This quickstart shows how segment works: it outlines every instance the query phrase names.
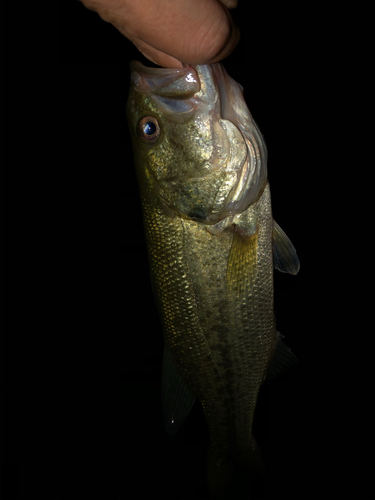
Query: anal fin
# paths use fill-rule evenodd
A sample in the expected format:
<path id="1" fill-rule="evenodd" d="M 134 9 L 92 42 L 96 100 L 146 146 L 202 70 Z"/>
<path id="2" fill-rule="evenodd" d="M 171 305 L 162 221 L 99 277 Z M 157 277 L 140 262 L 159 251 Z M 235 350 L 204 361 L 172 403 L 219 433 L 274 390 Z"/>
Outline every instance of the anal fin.
<path id="1" fill-rule="evenodd" d="M 189 413 L 195 401 L 195 397 L 191 393 L 182 379 L 175 367 L 175 364 L 167 346 L 164 346 L 162 373 L 162 392 L 163 420 L 165 429 L 168 435 L 173 436 L 178 430 L 180 426 Z"/>

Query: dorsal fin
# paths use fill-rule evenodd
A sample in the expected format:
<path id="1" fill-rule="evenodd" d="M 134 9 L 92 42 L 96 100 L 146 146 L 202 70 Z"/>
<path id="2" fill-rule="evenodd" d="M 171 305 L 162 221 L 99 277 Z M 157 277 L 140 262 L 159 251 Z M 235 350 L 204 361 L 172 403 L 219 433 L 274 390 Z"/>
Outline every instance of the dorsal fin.
<path id="1" fill-rule="evenodd" d="M 273 233 L 273 245 L 274 267 L 278 270 L 282 272 L 289 273 L 293 275 L 297 274 L 300 268 L 300 263 L 295 249 L 292 243 L 285 233 L 278 224 L 274 220 Z"/>

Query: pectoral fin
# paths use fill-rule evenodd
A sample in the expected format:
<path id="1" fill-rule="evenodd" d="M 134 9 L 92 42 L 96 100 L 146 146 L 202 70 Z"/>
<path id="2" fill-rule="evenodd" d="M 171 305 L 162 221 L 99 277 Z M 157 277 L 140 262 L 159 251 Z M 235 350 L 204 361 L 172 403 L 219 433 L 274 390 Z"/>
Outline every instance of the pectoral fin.
<path id="1" fill-rule="evenodd" d="M 297 274 L 300 268 L 300 263 L 295 249 L 293 245 L 290 240 L 285 233 L 278 224 L 274 220 L 273 233 L 273 245 L 274 267 L 282 272 L 293 274 L 293 275 Z"/>
<path id="2" fill-rule="evenodd" d="M 195 397 L 190 392 L 175 367 L 174 361 L 166 345 L 164 348 L 162 372 L 162 391 L 163 419 L 165 428 L 168 435 L 173 436 L 178 430 L 180 426 L 187 416 L 191 409 L 195 401 Z"/>

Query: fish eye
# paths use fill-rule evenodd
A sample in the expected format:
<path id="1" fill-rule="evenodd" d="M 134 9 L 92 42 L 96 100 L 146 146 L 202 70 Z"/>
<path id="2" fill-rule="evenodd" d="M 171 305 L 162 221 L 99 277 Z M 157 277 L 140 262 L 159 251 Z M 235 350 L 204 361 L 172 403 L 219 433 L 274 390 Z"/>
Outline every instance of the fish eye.
<path id="1" fill-rule="evenodd" d="M 156 141 L 160 135 L 160 127 L 157 119 L 151 116 L 147 116 L 140 119 L 138 123 L 138 134 L 141 140 L 147 143 L 152 143 Z"/>

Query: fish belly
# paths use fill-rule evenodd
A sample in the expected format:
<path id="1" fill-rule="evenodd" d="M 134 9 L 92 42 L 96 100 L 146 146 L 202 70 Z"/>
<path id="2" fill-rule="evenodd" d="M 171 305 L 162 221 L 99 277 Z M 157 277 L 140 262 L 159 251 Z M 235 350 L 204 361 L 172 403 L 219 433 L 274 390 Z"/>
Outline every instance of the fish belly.
<path id="1" fill-rule="evenodd" d="M 214 234 L 203 224 L 178 217 L 164 209 L 161 205 L 143 197 L 143 209 L 151 272 L 164 329 L 164 341 L 168 346 L 176 367 L 190 390 L 201 402 L 209 428 L 211 451 L 218 460 L 229 461 L 254 450 L 252 424 L 258 392 L 263 381 L 276 344 L 276 332 L 273 305 L 272 213 L 269 187 L 267 183 L 259 199 L 237 218 L 230 227 L 219 234 Z"/>

